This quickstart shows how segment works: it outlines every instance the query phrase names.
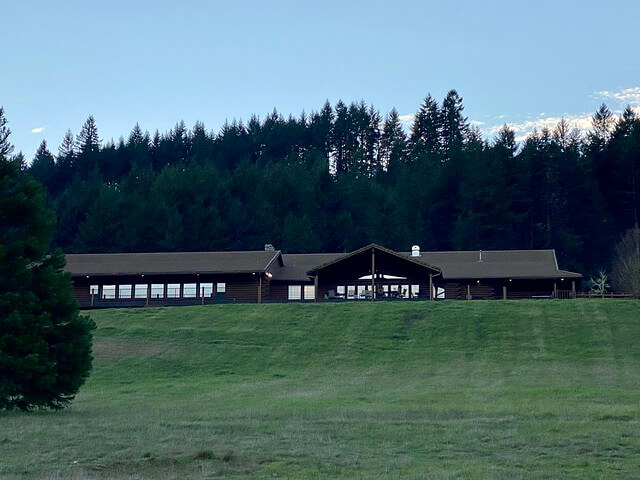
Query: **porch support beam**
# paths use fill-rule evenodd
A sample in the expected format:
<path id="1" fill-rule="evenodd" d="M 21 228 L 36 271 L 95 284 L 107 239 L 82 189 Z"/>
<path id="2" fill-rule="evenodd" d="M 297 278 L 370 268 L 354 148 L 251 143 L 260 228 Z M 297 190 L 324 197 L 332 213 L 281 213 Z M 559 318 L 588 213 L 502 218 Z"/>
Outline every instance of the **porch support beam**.
<path id="1" fill-rule="evenodd" d="M 318 302 L 319 300 L 319 276 L 316 272 L 316 274 L 314 278 L 314 302 Z"/>
<path id="2" fill-rule="evenodd" d="M 258 273 L 259 279 L 258 286 L 258 290 L 257 303 L 260 304 L 262 303 L 262 274 L 260 273 Z"/>
<path id="3" fill-rule="evenodd" d="M 430 273 L 429 276 L 429 300 L 432 301 L 434 300 L 433 283 L 433 274 Z"/>
<path id="4" fill-rule="evenodd" d="M 375 249 L 372 248 L 371 251 L 371 300 L 374 301 L 375 299 Z"/>

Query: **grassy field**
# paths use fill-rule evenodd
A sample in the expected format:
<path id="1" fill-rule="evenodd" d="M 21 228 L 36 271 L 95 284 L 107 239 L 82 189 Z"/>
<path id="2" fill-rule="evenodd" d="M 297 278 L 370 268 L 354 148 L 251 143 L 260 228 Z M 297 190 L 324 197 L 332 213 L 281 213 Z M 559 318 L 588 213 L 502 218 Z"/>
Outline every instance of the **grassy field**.
<path id="1" fill-rule="evenodd" d="M 71 406 L 62 412 L 0 412 L 0 478 L 90 479 L 209 478 L 296 478 L 575 479 L 640 478 L 640 301 L 577 300 L 301 305 L 239 305 L 98 311 L 91 314 L 96 322 L 94 373 Z"/>

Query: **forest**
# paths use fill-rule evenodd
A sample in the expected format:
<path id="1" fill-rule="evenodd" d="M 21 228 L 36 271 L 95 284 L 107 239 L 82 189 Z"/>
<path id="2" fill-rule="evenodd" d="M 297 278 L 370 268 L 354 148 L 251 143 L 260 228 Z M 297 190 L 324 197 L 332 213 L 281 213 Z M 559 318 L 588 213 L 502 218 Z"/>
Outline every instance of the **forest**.
<path id="1" fill-rule="evenodd" d="M 44 186 L 57 217 L 54 243 L 65 252 L 93 252 L 254 250 L 269 242 L 285 252 L 347 252 L 372 241 L 403 252 L 416 243 L 424 250 L 505 249 L 556 249 L 562 267 L 590 275 L 607 266 L 623 233 L 637 226 L 640 206 L 640 119 L 630 106 L 617 116 L 604 104 L 593 114 L 591 131 L 584 135 L 563 120 L 552 130 L 535 131 L 520 143 L 506 124 L 495 138 L 487 139 L 465 118 L 462 97 L 452 89 L 441 102 L 429 95 L 419 107 L 411 125 L 405 128 L 396 109 L 384 115 L 364 102 L 325 104 L 317 111 L 286 118 L 275 110 L 265 117 L 227 123 L 215 134 L 199 122 L 189 129 L 182 120 L 166 133 L 143 131 L 137 123 L 126 137 L 104 142 L 100 138 L 95 119 L 90 115 L 77 135 L 68 130 L 55 154 L 44 140 L 31 162 L 22 157 L 23 165 Z"/>

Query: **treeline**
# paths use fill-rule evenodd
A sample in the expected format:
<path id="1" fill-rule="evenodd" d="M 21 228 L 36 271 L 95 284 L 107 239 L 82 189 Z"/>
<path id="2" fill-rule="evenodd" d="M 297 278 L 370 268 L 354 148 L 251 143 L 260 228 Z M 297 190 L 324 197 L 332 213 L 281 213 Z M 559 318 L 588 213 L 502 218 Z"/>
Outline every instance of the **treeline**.
<path id="1" fill-rule="evenodd" d="M 319 111 L 286 118 L 275 111 L 265 118 L 225 124 L 218 134 L 207 131 L 201 122 L 189 130 L 182 121 L 166 134 L 149 134 L 136 125 L 128 137 L 102 144 L 94 118 L 90 116 L 76 137 L 69 131 L 55 156 L 44 141 L 28 169 L 45 187 L 58 218 L 54 242 L 67 252 L 178 251 L 260 249 L 268 242 L 288 252 L 348 251 L 373 241 L 402 251 L 417 243 L 425 250 L 476 249 L 556 248 L 563 267 L 591 274 L 606 264 L 621 234 L 638 223 L 640 204 L 640 121 L 630 107 L 617 119 L 604 104 L 594 115 L 592 132 L 583 136 L 562 120 L 554 130 L 535 132 L 518 146 L 513 131 L 506 126 L 489 142 L 464 118 L 462 98 L 452 90 L 441 103 L 428 95 L 420 107 L 407 134 L 395 109 L 385 116 L 364 103 L 326 103 Z"/>

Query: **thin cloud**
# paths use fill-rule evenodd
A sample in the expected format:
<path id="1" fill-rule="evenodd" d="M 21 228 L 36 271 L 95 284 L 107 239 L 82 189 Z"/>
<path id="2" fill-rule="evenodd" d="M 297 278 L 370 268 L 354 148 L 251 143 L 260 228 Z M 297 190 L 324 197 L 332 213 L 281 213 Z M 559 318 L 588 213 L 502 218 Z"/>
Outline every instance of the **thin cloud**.
<path id="1" fill-rule="evenodd" d="M 626 88 L 615 91 L 604 90 L 599 92 L 597 92 L 600 98 L 613 100 L 621 104 L 629 104 L 636 107 L 640 106 L 640 87 L 632 87 L 630 88 Z"/>
<path id="2" fill-rule="evenodd" d="M 45 129 L 45 127 L 37 127 L 32 129 L 31 128 L 31 133 L 37 134 L 42 133 Z"/>
<path id="3" fill-rule="evenodd" d="M 534 131 L 539 131 L 545 129 L 553 130 L 563 118 L 567 122 L 570 128 L 575 128 L 584 133 L 590 130 L 592 126 L 591 120 L 592 114 L 582 113 L 584 114 L 578 114 L 559 116 L 548 116 L 538 117 L 514 123 L 509 122 L 505 122 L 509 128 L 513 130 L 515 134 L 516 141 L 522 141 Z M 485 136 L 493 137 L 500 131 L 504 124 L 499 124 L 483 129 Z"/>

